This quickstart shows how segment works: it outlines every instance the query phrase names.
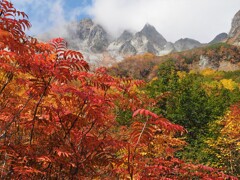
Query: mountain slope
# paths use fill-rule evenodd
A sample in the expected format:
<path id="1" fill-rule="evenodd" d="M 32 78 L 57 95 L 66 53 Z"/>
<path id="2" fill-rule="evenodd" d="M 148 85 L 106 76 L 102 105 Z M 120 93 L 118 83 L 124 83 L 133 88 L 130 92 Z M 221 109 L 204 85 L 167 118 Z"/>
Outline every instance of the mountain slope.
<path id="1" fill-rule="evenodd" d="M 219 43 L 217 44 L 209 45 L 195 49 L 185 51 L 181 52 L 177 52 L 169 54 L 162 56 L 158 56 L 151 54 L 147 53 L 145 54 L 132 56 L 127 58 L 120 62 L 115 64 L 109 71 L 112 75 L 119 76 L 133 77 L 133 78 L 150 80 L 156 76 L 156 70 L 158 69 L 158 65 L 162 63 L 168 61 L 173 61 L 176 67 L 180 71 L 191 71 L 189 70 L 197 71 L 210 68 L 215 70 L 224 71 L 231 71 L 240 70 L 240 47 L 224 43 Z"/>
<path id="2" fill-rule="evenodd" d="M 228 35 L 227 33 L 221 33 L 217 35 L 213 40 L 209 42 L 209 44 L 213 44 L 225 41 L 226 39 L 227 41 Z"/>
<path id="3" fill-rule="evenodd" d="M 230 41 L 228 41 L 236 45 L 240 45 L 240 9 L 235 15 L 232 21 L 231 29 L 229 33 Z"/>
<path id="4" fill-rule="evenodd" d="M 174 46 L 177 52 L 179 52 L 191 49 L 196 48 L 201 46 L 201 43 L 193 39 L 185 38 L 184 39 L 180 39 L 174 43 Z"/>

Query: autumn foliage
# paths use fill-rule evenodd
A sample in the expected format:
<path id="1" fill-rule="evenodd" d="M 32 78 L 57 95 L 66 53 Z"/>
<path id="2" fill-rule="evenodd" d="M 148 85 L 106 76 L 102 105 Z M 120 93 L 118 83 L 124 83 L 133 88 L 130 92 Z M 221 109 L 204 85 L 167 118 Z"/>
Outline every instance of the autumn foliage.
<path id="1" fill-rule="evenodd" d="M 108 75 L 105 68 L 100 68 L 93 72 L 89 72 L 89 66 L 81 53 L 67 49 L 67 45 L 63 38 L 56 38 L 47 43 L 41 43 L 25 34 L 24 30 L 30 27 L 26 13 L 17 11 L 9 1 L 4 0 L 0 2 L 0 104 L 0 179 L 109 179 L 115 178 L 124 179 L 186 179 L 192 177 L 210 179 L 237 179 L 226 175 L 219 170 L 201 165 L 188 164 L 174 157 L 174 152 L 183 146 L 185 142 L 177 137 L 186 132 L 182 126 L 173 124 L 163 117 L 146 110 L 156 103 L 151 99 L 147 99 L 145 95 L 135 90 L 145 82 L 122 78 L 116 78 Z M 130 126 L 124 126 L 116 121 L 119 111 L 129 111 L 134 112 L 130 120 Z"/>
<path id="2" fill-rule="evenodd" d="M 212 148 L 208 150 L 208 153 L 212 154 L 217 157 L 220 161 L 212 163 L 214 166 L 219 167 L 219 166 L 224 167 L 232 174 L 240 175 L 239 165 L 240 161 L 240 155 L 239 157 L 240 149 L 240 128 L 239 124 L 240 120 L 240 108 L 239 104 L 240 103 L 236 104 L 231 107 L 229 112 L 221 119 L 211 124 L 211 127 L 214 127 L 216 124 L 221 126 L 222 127 L 219 131 L 219 135 L 214 138 L 213 137 L 206 140 L 208 144 Z"/>

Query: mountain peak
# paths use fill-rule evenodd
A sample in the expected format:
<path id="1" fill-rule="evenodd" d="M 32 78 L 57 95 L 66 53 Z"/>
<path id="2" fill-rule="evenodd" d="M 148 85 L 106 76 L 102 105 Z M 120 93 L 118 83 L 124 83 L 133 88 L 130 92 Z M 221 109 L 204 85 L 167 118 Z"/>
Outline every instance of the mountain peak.
<path id="1" fill-rule="evenodd" d="M 223 41 L 227 39 L 228 38 L 228 34 L 226 33 L 221 33 L 219 34 L 211 41 L 208 43 L 211 44 L 218 43 Z"/>
<path id="2" fill-rule="evenodd" d="M 156 30 L 156 28 L 148 23 L 146 23 L 142 30 L 135 35 L 140 36 L 144 36 L 150 41 L 154 43 L 160 45 L 158 46 L 163 47 L 167 42 L 165 38 Z"/>
<path id="3" fill-rule="evenodd" d="M 178 42 L 198 42 L 199 44 L 199 42 L 193 39 L 189 38 L 180 38 L 180 39 L 175 42 L 175 43 Z"/>
<path id="4" fill-rule="evenodd" d="M 149 23 L 146 23 L 144 27 L 155 27 Z"/>
<path id="5" fill-rule="evenodd" d="M 131 39 L 132 39 L 133 35 L 132 33 L 127 30 L 125 30 L 120 36 L 118 39 L 118 41 L 127 41 Z"/>
<path id="6" fill-rule="evenodd" d="M 179 52 L 182 51 L 191 49 L 196 48 L 201 46 L 201 43 L 200 42 L 190 38 L 182 38 L 178 40 L 174 43 L 175 50 Z"/>
<path id="7" fill-rule="evenodd" d="M 142 33 L 143 31 L 143 33 L 148 31 L 149 33 L 149 31 L 152 32 L 157 32 L 158 33 L 154 26 L 148 23 L 146 23 L 141 31 Z"/>
<path id="8" fill-rule="evenodd" d="M 94 25 L 94 21 L 93 23 L 92 19 L 88 18 L 85 18 L 81 20 L 80 23 L 82 25 L 89 26 L 93 26 Z"/>

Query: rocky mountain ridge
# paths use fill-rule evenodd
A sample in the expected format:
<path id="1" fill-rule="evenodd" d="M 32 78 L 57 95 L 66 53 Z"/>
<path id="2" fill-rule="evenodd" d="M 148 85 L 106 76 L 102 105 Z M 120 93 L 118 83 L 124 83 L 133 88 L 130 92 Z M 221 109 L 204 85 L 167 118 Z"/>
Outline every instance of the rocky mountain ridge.
<path id="1" fill-rule="evenodd" d="M 133 33 L 127 30 L 123 31 L 123 33 L 116 39 L 112 38 L 102 26 L 93 22 L 91 19 L 84 19 L 79 22 L 72 23 L 67 27 L 68 34 L 66 38 L 71 48 L 81 51 L 87 60 L 94 64 L 99 63 L 99 61 L 103 61 L 103 59 L 108 53 L 107 57 L 114 63 L 114 61 L 120 61 L 124 58 L 128 56 L 139 54 L 147 53 L 148 52 L 157 55 L 163 55 L 168 54 L 172 52 L 178 52 L 200 47 L 205 45 L 193 39 L 187 38 L 181 39 L 175 42 L 176 43 L 168 42 L 155 28 L 155 27 L 147 23 L 139 32 Z M 103 57 L 103 53 L 105 54 Z"/>
<path id="2" fill-rule="evenodd" d="M 102 65 L 110 65 L 116 62 L 118 62 L 129 56 L 147 53 L 151 53 L 158 56 L 165 55 L 174 52 L 179 52 L 213 44 L 220 42 L 228 42 L 231 44 L 240 45 L 240 11 L 238 11 L 234 17 L 232 21 L 232 26 L 229 34 L 225 33 L 220 33 L 211 41 L 209 43 L 203 44 L 193 39 L 187 38 L 182 38 L 173 43 L 166 40 L 155 28 L 155 27 L 147 23 L 140 31 L 134 33 L 130 31 L 126 30 L 117 38 L 113 38 L 101 25 L 94 23 L 92 19 L 84 19 L 78 22 L 70 23 L 67 27 L 67 32 L 64 38 L 68 41 L 70 48 L 81 51 L 87 61 L 93 64 Z M 107 64 L 102 64 L 104 62 Z"/>

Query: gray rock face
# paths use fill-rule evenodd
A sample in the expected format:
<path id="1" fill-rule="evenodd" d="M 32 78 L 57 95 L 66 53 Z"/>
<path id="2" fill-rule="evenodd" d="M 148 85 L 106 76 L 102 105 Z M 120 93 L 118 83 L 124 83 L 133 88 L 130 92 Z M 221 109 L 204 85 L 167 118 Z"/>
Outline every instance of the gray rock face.
<path id="1" fill-rule="evenodd" d="M 174 44 L 175 50 L 179 52 L 182 51 L 188 50 L 202 46 L 203 45 L 199 42 L 193 39 L 185 38 L 183 39 L 181 39 L 175 42 Z"/>
<path id="2" fill-rule="evenodd" d="M 107 33 L 103 27 L 95 23 L 90 19 L 84 19 L 79 22 L 70 23 L 67 29 L 67 35 L 66 39 L 69 43 L 70 48 L 78 50 L 83 53 L 84 57 L 91 63 L 100 62 L 106 53 L 111 57 L 118 61 L 122 60 L 125 56 L 141 54 L 148 52 L 157 55 L 164 55 L 173 52 L 186 50 L 201 46 L 201 43 L 195 40 L 186 38 L 187 39 L 181 39 L 174 43 L 169 42 L 156 30 L 154 26 L 147 24 L 142 28 L 142 30 L 134 34 L 129 31 L 125 30 L 119 37 L 111 41 L 111 36 Z"/>
<path id="3" fill-rule="evenodd" d="M 228 38 L 228 34 L 226 33 L 222 33 L 218 35 L 210 42 L 209 43 L 209 44 L 213 44 L 217 43 L 222 42 Z"/>
<path id="4" fill-rule="evenodd" d="M 94 25 L 93 21 L 90 19 L 82 19 L 84 20 L 80 21 L 78 25 L 77 24 L 76 35 L 77 35 L 79 39 L 83 40 L 87 39 L 90 33 L 91 29 Z"/>
<path id="5" fill-rule="evenodd" d="M 165 38 L 158 32 L 157 31 L 154 26 L 150 25 L 151 24 L 146 24 L 142 30 L 138 33 L 136 34 L 139 36 L 145 36 L 148 40 L 150 43 L 155 44 L 161 47 L 163 47 L 167 42 Z"/>
<path id="6" fill-rule="evenodd" d="M 121 35 L 108 46 L 108 50 L 111 51 L 117 51 L 115 52 L 119 51 L 120 53 L 120 47 L 121 49 L 124 47 L 122 47 L 125 43 L 130 44 L 126 42 L 131 41 L 132 37 L 133 39 L 133 34 L 130 32 L 126 30 L 121 34 Z"/>
<path id="7" fill-rule="evenodd" d="M 70 46 L 76 49 L 77 48 L 80 50 L 85 51 L 85 49 L 89 49 L 94 53 L 100 53 L 106 50 L 106 49 L 109 44 L 109 36 L 105 30 L 101 26 L 96 24 L 90 19 L 84 19 L 80 21 L 80 22 L 69 25 L 68 30 L 68 36 L 67 38 L 69 42 Z"/>
<path id="8" fill-rule="evenodd" d="M 125 31 L 121 34 L 119 38 L 118 38 L 109 45 L 108 49 L 114 57 L 119 55 L 116 52 L 116 51 L 123 55 L 126 53 L 126 55 L 131 55 L 140 54 L 148 52 L 158 55 L 161 55 L 160 51 L 163 51 L 167 42 L 165 38 L 152 26 L 150 24 L 146 24 L 141 31 L 133 35 L 133 34 L 128 31 Z"/>
<path id="9" fill-rule="evenodd" d="M 126 30 L 125 30 L 116 41 L 117 42 L 125 42 L 131 40 L 133 38 L 133 34 L 130 32 Z"/>
<path id="10" fill-rule="evenodd" d="M 202 55 L 201 54 L 199 61 L 199 65 L 200 69 L 206 69 L 207 67 L 212 68 L 214 67 L 210 66 L 210 59 L 209 58 Z"/>
<path id="11" fill-rule="evenodd" d="M 88 44 L 92 51 L 97 53 L 104 52 L 102 51 L 106 50 L 107 46 L 109 45 L 108 36 L 107 32 L 99 25 L 94 25 L 96 26 L 93 26 L 89 33 L 88 42 Z"/>
<path id="12" fill-rule="evenodd" d="M 161 51 L 160 51 L 159 55 L 165 55 L 176 51 L 173 43 L 169 42 L 167 42 L 166 45 L 165 45 L 163 50 Z"/>
<path id="13" fill-rule="evenodd" d="M 231 29 L 229 33 L 229 37 L 231 37 L 231 38 L 235 36 L 240 33 L 240 9 L 235 15 L 232 21 L 232 24 Z"/>
<path id="14" fill-rule="evenodd" d="M 127 55 L 135 55 L 137 52 L 134 46 L 133 47 L 130 41 L 125 42 L 120 48 L 119 51 L 120 54 Z"/>
<path id="15" fill-rule="evenodd" d="M 135 48 L 136 49 L 138 54 L 149 52 L 158 55 L 160 55 L 160 51 L 162 51 L 167 43 L 166 39 L 152 26 L 150 24 L 146 24 L 141 31 L 136 33 L 133 38 L 132 37 L 131 43 Z"/>
<path id="16" fill-rule="evenodd" d="M 126 30 L 117 38 L 117 39 L 111 42 L 107 49 L 107 50 L 111 55 L 113 57 L 119 60 L 124 59 L 122 58 L 126 55 L 135 55 L 137 52 L 135 48 L 131 43 L 132 37 L 133 39 L 133 34 L 130 32 Z"/>

